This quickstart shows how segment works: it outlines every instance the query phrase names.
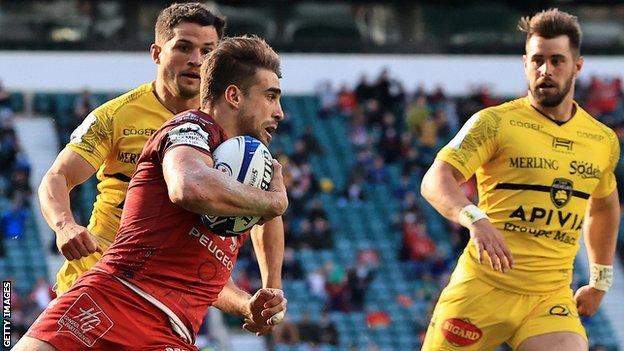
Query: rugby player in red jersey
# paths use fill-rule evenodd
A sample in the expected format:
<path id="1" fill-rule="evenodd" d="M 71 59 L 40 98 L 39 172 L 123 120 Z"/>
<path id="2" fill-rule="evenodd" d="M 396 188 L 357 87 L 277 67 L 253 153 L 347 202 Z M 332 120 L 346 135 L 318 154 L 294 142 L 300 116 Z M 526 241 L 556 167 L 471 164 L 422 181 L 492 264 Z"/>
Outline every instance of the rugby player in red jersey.
<path id="1" fill-rule="evenodd" d="M 286 209 L 288 202 L 279 163 L 274 162 L 274 176 L 267 191 L 247 186 L 213 168 L 212 150 L 229 137 L 240 135 L 252 135 L 267 145 L 283 116 L 280 101 L 280 64 L 278 55 L 262 40 L 256 37 L 237 37 L 223 40 L 202 65 L 201 109 L 183 112 L 165 124 L 147 142 L 129 186 L 120 229 L 113 244 L 94 267 L 78 279 L 70 290 L 51 303 L 16 346 L 14 350 L 81 350 L 88 348 L 103 350 L 196 350 L 194 343 L 201 323 L 210 305 L 245 318 L 245 329 L 261 335 L 271 330 L 270 317 L 285 309 L 286 301 L 281 290 L 265 288 L 251 296 L 234 286 L 230 276 L 240 248 L 250 234 L 231 238 L 218 236 L 202 224 L 199 216 L 206 214 L 221 216 L 261 216 L 267 220 L 280 216 Z"/>

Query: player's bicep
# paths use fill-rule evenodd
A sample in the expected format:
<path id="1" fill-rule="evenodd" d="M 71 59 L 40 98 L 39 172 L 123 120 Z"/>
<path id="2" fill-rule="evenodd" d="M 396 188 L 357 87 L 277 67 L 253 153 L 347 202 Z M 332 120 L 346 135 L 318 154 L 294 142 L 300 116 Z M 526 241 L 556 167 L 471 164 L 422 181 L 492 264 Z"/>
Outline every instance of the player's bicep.
<path id="1" fill-rule="evenodd" d="M 61 176 L 65 178 L 69 189 L 73 188 L 75 186 L 83 183 L 96 172 L 96 169 L 83 157 L 69 148 L 64 148 L 59 154 L 51 167 L 48 171 L 47 176 Z"/>
<path id="2" fill-rule="evenodd" d="M 181 187 L 188 179 L 189 175 L 198 172 L 202 172 L 202 169 L 212 168 L 214 164 L 212 157 L 208 154 L 200 151 L 194 147 L 186 145 L 175 145 L 169 147 L 166 151 L 162 161 L 163 174 L 168 187 Z"/>

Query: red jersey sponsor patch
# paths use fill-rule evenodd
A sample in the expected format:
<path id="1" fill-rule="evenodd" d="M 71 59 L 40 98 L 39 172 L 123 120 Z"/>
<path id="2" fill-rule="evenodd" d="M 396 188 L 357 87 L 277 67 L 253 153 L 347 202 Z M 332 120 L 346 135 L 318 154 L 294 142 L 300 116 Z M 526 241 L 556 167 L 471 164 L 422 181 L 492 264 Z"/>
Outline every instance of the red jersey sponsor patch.
<path id="1" fill-rule="evenodd" d="M 483 333 L 479 328 L 467 321 L 457 318 L 451 318 L 444 321 L 441 326 L 442 332 L 446 339 L 455 346 L 469 346 L 476 343 L 481 338 Z"/>
<path id="2" fill-rule="evenodd" d="M 57 332 L 67 332 L 72 334 L 87 346 L 92 347 L 96 341 L 106 334 L 114 325 L 113 321 L 109 318 L 99 306 L 87 293 L 82 293 L 76 300 L 60 318 L 58 321 L 60 327 Z"/>

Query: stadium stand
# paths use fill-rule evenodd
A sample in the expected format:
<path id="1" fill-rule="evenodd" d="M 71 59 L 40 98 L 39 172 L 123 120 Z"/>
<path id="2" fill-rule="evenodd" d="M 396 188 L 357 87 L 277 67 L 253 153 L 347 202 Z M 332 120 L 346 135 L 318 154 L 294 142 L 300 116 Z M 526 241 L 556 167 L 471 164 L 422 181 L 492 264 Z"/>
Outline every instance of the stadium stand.
<path id="1" fill-rule="evenodd" d="M 417 191 L 422 173 L 437 151 L 473 112 L 498 102 L 484 89 L 477 89 L 472 96 L 448 98 L 440 88 L 429 93 L 418 87 L 412 96 L 385 71 L 371 84 L 364 78 L 351 90 L 344 87 L 334 91 L 331 85 L 321 84 L 317 96 L 286 96 L 281 100 L 287 116 L 272 146 L 272 151 L 284 166 L 291 206 L 286 215 L 287 245 L 284 267 L 284 289 L 289 301 L 288 323 L 284 323 L 275 334 L 276 350 L 305 350 L 316 344 L 320 350 L 374 349 L 387 350 L 418 350 L 422 341 L 432 308 L 466 239 L 461 227 L 449 224 L 422 199 Z M 24 211 L 24 230 L 14 235 L 8 231 L 4 214 L 2 220 L 4 255 L 0 260 L 0 272 L 15 282 L 14 311 L 18 311 L 20 325 L 13 331 L 22 334 L 40 310 L 50 284 L 38 278 L 48 276 L 40 238 L 29 206 Z M 620 136 L 624 135 L 622 94 L 619 81 L 594 78 L 579 88 L 579 98 L 585 107 L 616 130 Z M 64 145 L 80 117 L 75 108 L 86 94 L 82 93 L 35 93 L 32 106 L 37 113 L 55 116 L 60 144 Z M 13 155 L 1 155 L 0 160 L 13 159 L 13 165 L 2 165 L 0 208 L 5 215 L 11 206 L 10 191 L 21 176 L 15 177 L 28 163 L 19 156 L 19 143 L 13 139 Z M 608 318 L 601 312 L 585 321 L 593 349 L 618 350 Z M 247 245 L 239 260 L 234 276 L 239 285 L 253 291 L 260 286 L 258 267 L 251 252 L 251 245 Z M 84 224 L 88 220 L 97 190 L 93 178 L 76 192 L 76 210 Z M 24 102 L 20 94 L 10 94 L 0 104 L 12 112 L 23 110 Z M 2 146 L 11 142 L 10 124 L 3 118 Z M 579 267 L 574 277 L 576 286 L 588 275 Z M 115 93 L 90 95 L 97 101 L 105 101 Z M 468 196 L 477 196 L 473 183 L 464 187 Z M 231 326 L 240 326 L 240 320 L 225 318 Z M 622 161 L 617 176 L 622 179 Z M 624 234 L 620 233 L 619 242 L 624 243 Z"/>

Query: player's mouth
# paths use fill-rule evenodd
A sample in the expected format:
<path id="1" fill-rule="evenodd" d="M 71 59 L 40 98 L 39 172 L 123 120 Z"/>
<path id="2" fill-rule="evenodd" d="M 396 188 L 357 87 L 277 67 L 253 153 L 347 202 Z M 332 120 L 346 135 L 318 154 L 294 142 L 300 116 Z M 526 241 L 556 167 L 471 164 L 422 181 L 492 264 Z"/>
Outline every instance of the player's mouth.
<path id="1" fill-rule="evenodd" d="M 200 80 L 200 74 L 195 72 L 190 72 L 189 71 L 181 73 L 181 76 L 192 80 Z"/>
<path id="2" fill-rule="evenodd" d="M 543 92 L 552 91 L 552 90 L 557 88 L 556 84 L 552 82 L 548 81 L 538 84 L 536 87 L 539 91 Z"/>
<path id="3" fill-rule="evenodd" d="M 265 127 L 264 130 L 268 137 L 268 141 L 271 141 L 274 133 L 276 132 L 277 128 L 277 126 L 267 126 L 269 127 Z"/>

